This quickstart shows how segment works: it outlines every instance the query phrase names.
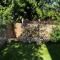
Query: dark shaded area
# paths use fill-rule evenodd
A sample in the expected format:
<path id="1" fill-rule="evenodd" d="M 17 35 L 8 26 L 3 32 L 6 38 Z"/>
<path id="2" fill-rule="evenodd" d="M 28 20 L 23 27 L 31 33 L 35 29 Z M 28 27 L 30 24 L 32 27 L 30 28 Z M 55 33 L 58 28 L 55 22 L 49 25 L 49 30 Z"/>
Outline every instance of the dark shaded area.
<path id="1" fill-rule="evenodd" d="M 52 58 L 52 60 L 60 60 L 60 42 L 55 43 L 53 42 L 48 42 L 46 45 L 50 54 Z"/>
<path id="2" fill-rule="evenodd" d="M 38 51 L 38 50 L 40 46 L 37 46 L 36 43 L 30 43 L 29 45 L 29 43 L 15 42 L 14 41 L 8 44 L 4 44 L 7 46 L 1 47 L 4 49 L 0 49 L 0 60 L 43 60 L 42 57 L 41 57 L 37 55 Z M 41 53 L 40 52 L 40 54 L 41 54 Z"/>
<path id="3" fill-rule="evenodd" d="M 0 0 L 0 4 L 4 7 L 9 6 L 12 2 L 12 0 Z"/>

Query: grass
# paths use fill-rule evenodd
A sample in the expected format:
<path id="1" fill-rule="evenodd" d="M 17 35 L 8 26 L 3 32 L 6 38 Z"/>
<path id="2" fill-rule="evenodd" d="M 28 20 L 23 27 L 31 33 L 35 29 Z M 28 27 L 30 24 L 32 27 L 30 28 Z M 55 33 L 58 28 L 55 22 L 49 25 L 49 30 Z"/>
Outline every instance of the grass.
<path id="1" fill-rule="evenodd" d="M 44 54 L 40 56 L 44 59 L 42 60 L 52 60 L 51 56 L 50 55 L 46 45 L 44 44 L 42 44 L 41 47 L 40 52 Z M 42 50 L 41 51 L 41 49 L 42 49 Z"/>
<path id="2" fill-rule="evenodd" d="M 50 55 L 46 45 L 44 44 L 42 44 L 40 49 L 39 50 L 41 54 L 42 52 L 42 55 L 40 55 L 43 59 L 44 60 L 52 60 L 51 56 Z"/>
<path id="3" fill-rule="evenodd" d="M 7 44 L 1 49 L 0 54 L 0 60 L 60 60 L 60 43 L 52 43 L 42 44 L 38 46 L 37 47 L 36 43 L 29 43 L 31 44 L 26 43 L 16 42 L 12 42 L 8 44 Z"/>
<path id="4" fill-rule="evenodd" d="M 2 49 L 1 48 L 0 56 L 0 60 L 52 60 L 47 48 L 48 47 L 44 44 L 38 46 L 34 43 L 29 43 L 31 44 L 25 43 L 17 42 L 13 42 L 8 44 Z"/>

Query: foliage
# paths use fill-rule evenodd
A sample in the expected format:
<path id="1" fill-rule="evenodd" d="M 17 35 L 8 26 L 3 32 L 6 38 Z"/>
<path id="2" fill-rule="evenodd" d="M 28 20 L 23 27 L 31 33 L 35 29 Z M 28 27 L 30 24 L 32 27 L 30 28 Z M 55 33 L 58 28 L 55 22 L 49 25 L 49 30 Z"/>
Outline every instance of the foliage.
<path id="1" fill-rule="evenodd" d="M 12 17 L 13 19 L 12 15 L 13 16 L 12 14 L 14 5 L 12 4 L 13 5 L 9 5 L 9 7 L 2 7 L 1 5 L 0 12 L 0 21 L 1 23 L 0 24 L 7 24 L 12 22 Z"/>
<path id="2" fill-rule="evenodd" d="M 5 47 L 1 49 L 0 54 L 0 60 L 52 60 L 50 56 L 46 45 L 44 44 L 40 45 L 42 46 L 38 45 L 38 46 L 34 43 L 30 43 L 29 45 L 29 43 L 15 42 L 10 42 L 12 43 L 9 43 L 5 46 L 4 44 Z"/>
<path id="3" fill-rule="evenodd" d="M 25 42 L 30 42 L 28 43 L 35 42 L 36 42 L 37 45 L 40 45 L 42 41 L 40 40 L 39 27 L 41 26 L 35 25 L 37 26 L 31 25 L 33 26 L 28 26 L 24 28 L 24 32 L 22 34 L 19 38 L 20 38 L 20 41 Z"/>
<path id="4" fill-rule="evenodd" d="M 55 27 L 54 29 L 53 27 L 53 30 L 51 34 L 51 41 L 55 42 L 60 41 L 60 31 L 59 27 Z"/>
<path id="5" fill-rule="evenodd" d="M 10 23 L 11 21 L 16 21 L 17 20 L 18 21 L 18 20 L 21 20 L 21 17 L 25 19 L 29 19 L 29 20 L 36 20 L 37 19 L 38 20 L 38 19 L 41 19 L 42 20 L 42 19 L 46 19 L 48 17 L 48 18 L 51 18 L 52 20 L 60 20 L 60 1 L 59 0 L 1 0 L 0 4 L 1 8 L 0 8 L 0 13 L 2 14 L 0 16 L 2 16 L 3 15 L 3 19 L 2 20 L 5 20 L 8 23 L 8 19 Z M 10 21 L 10 20 L 12 20 Z M 3 9 L 2 8 L 3 8 Z M 4 12 L 4 13 L 3 12 Z M 3 13 L 3 14 L 2 13 Z M 6 20 L 7 20 L 7 21 Z"/>

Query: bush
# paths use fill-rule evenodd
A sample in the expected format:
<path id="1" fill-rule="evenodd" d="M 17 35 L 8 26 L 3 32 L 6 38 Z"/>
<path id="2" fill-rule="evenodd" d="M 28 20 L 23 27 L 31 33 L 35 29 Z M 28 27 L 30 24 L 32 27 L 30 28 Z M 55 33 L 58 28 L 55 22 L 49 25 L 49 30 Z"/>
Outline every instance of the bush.
<path id="1" fill-rule="evenodd" d="M 51 34 L 51 41 L 55 42 L 60 41 L 60 30 L 58 26 L 57 25 L 54 29 L 53 27 L 53 30 Z"/>

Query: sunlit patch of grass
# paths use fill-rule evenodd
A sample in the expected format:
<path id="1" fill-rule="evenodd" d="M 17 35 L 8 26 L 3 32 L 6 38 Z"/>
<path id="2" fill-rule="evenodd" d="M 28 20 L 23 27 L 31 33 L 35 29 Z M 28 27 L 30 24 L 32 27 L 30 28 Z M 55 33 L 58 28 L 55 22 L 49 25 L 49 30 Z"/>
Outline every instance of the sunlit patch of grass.
<path id="1" fill-rule="evenodd" d="M 51 56 L 50 55 L 46 45 L 44 44 L 42 44 L 40 49 L 39 50 L 40 53 L 42 53 L 42 55 L 40 55 L 43 59 L 44 60 L 52 60 Z"/>

